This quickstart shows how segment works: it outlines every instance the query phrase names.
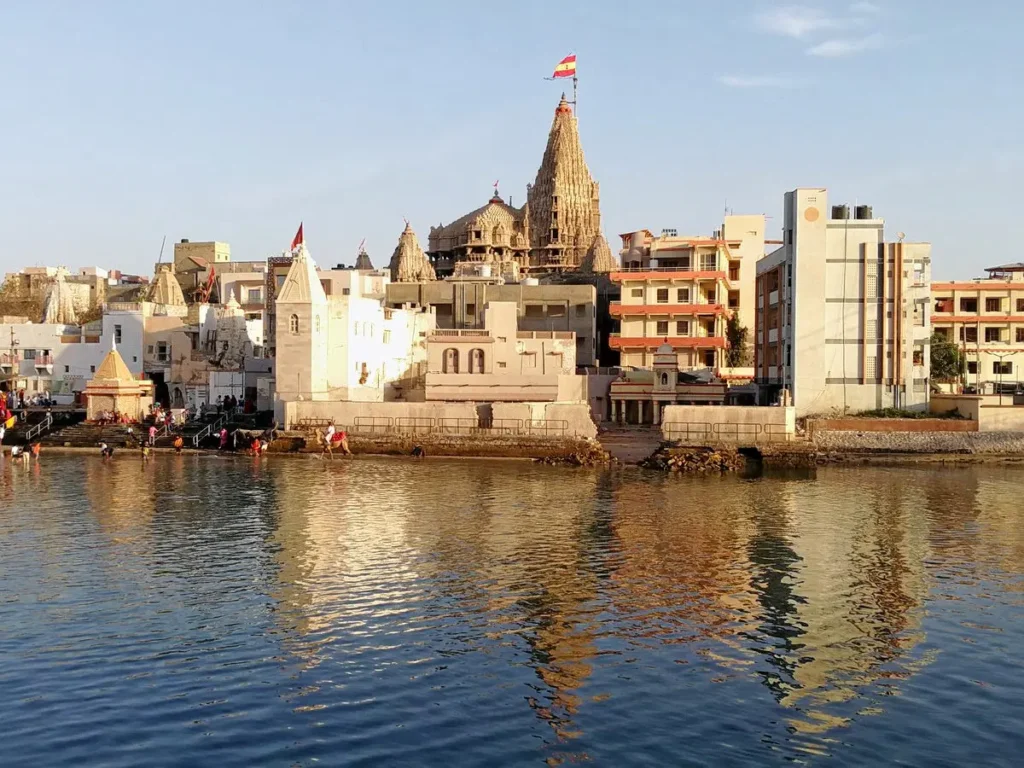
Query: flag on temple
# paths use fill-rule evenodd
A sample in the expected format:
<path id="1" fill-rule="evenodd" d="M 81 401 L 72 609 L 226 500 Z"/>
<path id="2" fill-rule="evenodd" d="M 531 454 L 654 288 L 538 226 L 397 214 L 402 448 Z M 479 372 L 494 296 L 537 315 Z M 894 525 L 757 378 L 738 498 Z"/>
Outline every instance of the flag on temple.
<path id="1" fill-rule="evenodd" d="M 576 77 L 576 54 L 570 54 L 561 60 L 556 66 L 551 79 L 559 78 L 572 77 Z"/>
<path id="2" fill-rule="evenodd" d="M 301 245 L 304 243 L 303 229 L 303 225 L 300 221 L 300 224 L 291 244 L 290 250 L 294 251 Z"/>

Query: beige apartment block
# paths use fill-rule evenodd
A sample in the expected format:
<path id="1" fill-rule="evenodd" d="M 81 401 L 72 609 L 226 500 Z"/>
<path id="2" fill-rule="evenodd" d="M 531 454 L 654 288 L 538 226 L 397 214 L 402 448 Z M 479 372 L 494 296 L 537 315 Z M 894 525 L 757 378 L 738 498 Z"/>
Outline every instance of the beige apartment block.
<path id="1" fill-rule="evenodd" d="M 958 344 L 966 357 L 966 387 L 983 394 L 996 393 L 1000 387 L 1007 392 L 1018 389 L 1024 364 L 1024 263 L 1014 263 L 986 269 L 988 278 L 957 282 L 935 282 L 931 284 L 932 302 L 931 322 L 934 333 Z"/>
<path id="2" fill-rule="evenodd" d="M 765 216 L 761 215 L 725 216 L 722 228 L 711 237 L 681 237 L 669 229 L 656 238 L 648 229 L 622 235 L 621 269 L 612 273 L 612 281 L 621 286 L 621 301 L 611 303 L 611 316 L 620 318 L 620 331 L 611 338 L 611 348 L 620 350 L 620 362 L 623 367 L 651 368 L 659 347 L 666 344 L 675 350 L 679 370 L 725 367 L 726 326 L 729 316 L 735 313 L 741 324 L 752 330 L 754 321 L 754 285 L 757 260 L 764 255 Z"/>
<path id="3" fill-rule="evenodd" d="M 930 244 L 885 241 L 883 219 L 875 218 L 870 206 L 857 206 L 853 214 L 845 204 L 829 207 L 827 190 L 802 188 L 786 193 L 783 245 L 757 263 L 755 370 L 766 404 L 789 399 L 799 416 L 835 412 L 855 412 L 885 408 L 927 409 L 929 389 Z"/>
<path id="4" fill-rule="evenodd" d="M 597 290 L 591 285 L 502 283 L 494 279 L 481 278 L 477 280 L 449 280 L 415 283 L 389 283 L 386 287 L 386 305 L 393 308 L 410 307 L 433 307 L 439 329 L 478 329 L 484 327 L 484 307 L 493 302 L 513 302 L 517 308 L 517 327 L 518 331 L 557 332 L 572 332 L 575 336 L 575 359 L 578 366 L 596 366 L 599 348 L 596 319 Z"/>
<path id="5" fill-rule="evenodd" d="M 547 401 L 578 402 L 583 400 L 583 377 L 576 376 L 575 341 L 573 332 L 547 331 L 518 331 L 517 326 L 517 305 L 513 302 L 490 302 L 484 309 L 484 327 L 480 329 L 435 329 L 427 339 L 426 400 L 487 402 L 543 402 Z"/>

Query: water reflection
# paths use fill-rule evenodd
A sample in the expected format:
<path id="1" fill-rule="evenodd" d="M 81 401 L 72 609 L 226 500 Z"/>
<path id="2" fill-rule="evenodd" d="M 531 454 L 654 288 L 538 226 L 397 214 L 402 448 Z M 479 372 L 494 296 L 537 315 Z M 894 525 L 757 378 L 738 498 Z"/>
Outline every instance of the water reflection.
<path id="1" fill-rule="evenodd" d="M 60 619 L 74 624 L 79 608 L 99 600 L 126 637 L 158 637 L 191 665 L 208 657 L 258 672 L 288 712 L 289 743 L 304 744 L 321 759 L 349 753 L 387 762 L 383 730 L 400 723 L 425 756 L 456 758 L 474 749 L 532 761 L 538 755 L 552 763 L 597 759 L 628 763 L 635 750 L 668 750 L 679 738 L 714 743 L 722 722 L 746 735 L 747 763 L 762 764 L 769 754 L 809 757 L 835 753 L 882 721 L 906 689 L 950 655 L 963 653 L 947 639 L 955 632 L 983 632 L 983 642 L 1006 644 L 1000 616 L 981 603 L 967 623 L 934 611 L 935 600 L 992 599 L 993 579 L 1001 584 L 998 600 L 1019 608 L 1024 549 L 1011 469 L 829 469 L 812 478 L 669 478 L 637 472 L 574 471 L 512 463 L 203 459 L 177 455 L 148 462 L 50 457 L 35 469 L 0 466 L 0 556 L 7 567 L 0 581 L 20 603 L 34 588 L 69 603 Z M 361 727 L 340 729 L 327 742 L 303 729 L 354 721 Z M 104 635 L 81 630 L 101 653 Z M 45 500 L 52 512 L 41 516 L 31 499 Z M 230 712 L 233 699 L 227 694 L 214 699 Z M 266 735 L 268 754 L 283 748 Z"/>

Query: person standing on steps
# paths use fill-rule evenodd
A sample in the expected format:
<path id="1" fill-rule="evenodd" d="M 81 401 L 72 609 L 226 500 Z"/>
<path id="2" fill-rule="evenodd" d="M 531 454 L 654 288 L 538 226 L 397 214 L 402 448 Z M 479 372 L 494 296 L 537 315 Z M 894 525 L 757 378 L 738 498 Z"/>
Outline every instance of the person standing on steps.
<path id="1" fill-rule="evenodd" d="M 155 423 L 149 427 L 148 434 L 148 445 L 151 447 L 155 445 L 157 429 Z"/>

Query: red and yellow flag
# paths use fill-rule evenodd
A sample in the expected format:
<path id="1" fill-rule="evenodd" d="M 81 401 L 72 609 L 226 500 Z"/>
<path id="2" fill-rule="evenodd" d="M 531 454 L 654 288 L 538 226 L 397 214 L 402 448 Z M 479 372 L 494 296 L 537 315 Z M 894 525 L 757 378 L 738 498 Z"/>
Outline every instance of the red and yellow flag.
<path id="1" fill-rule="evenodd" d="M 561 60 L 556 66 L 553 73 L 552 78 L 576 77 L 576 54 L 570 54 Z"/>

